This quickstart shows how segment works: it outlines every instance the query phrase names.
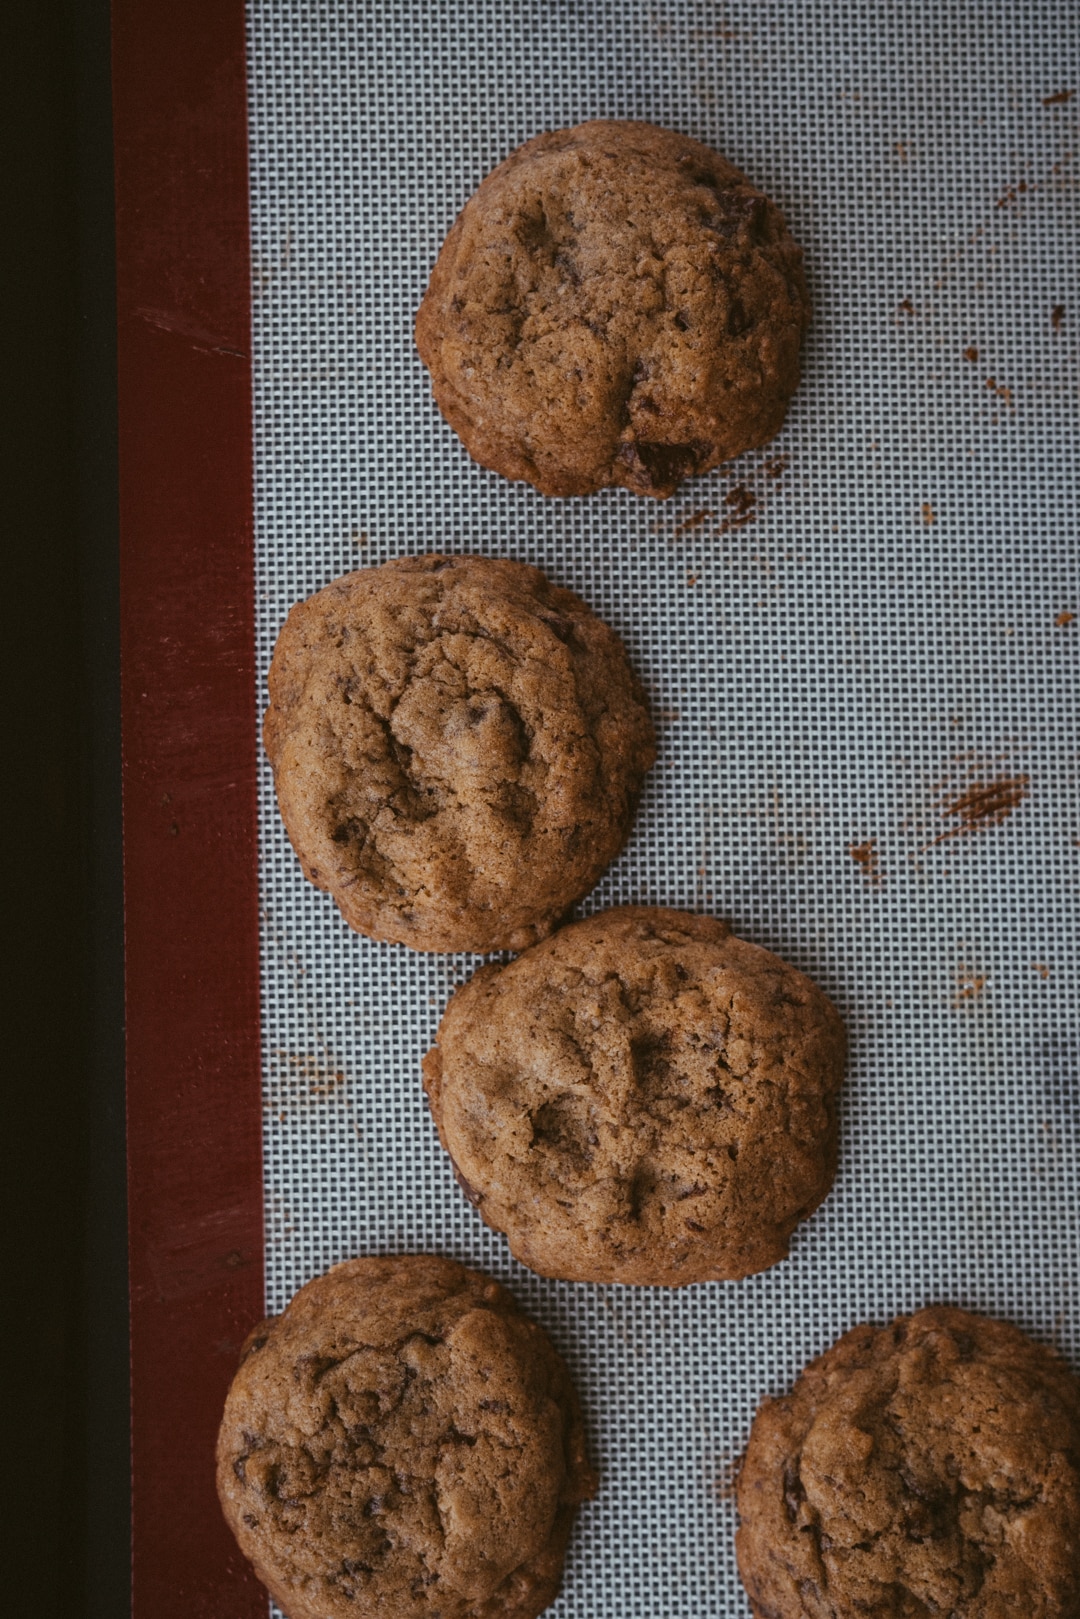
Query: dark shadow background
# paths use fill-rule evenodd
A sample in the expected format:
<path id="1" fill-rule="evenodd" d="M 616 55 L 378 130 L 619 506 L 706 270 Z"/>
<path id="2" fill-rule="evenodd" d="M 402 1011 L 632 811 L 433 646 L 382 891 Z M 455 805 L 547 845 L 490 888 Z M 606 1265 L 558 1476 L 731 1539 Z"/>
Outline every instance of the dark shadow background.
<path id="1" fill-rule="evenodd" d="M 3 181 L 8 198 L 2 231 L 5 418 L 3 497 L 3 792 L 6 911 L 2 1067 L 4 1331 L 9 1357 L 4 1455 L 5 1611 L 66 1618 L 121 1619 L 129 1610 L 129 1494 L 119 750 L 115 350 L 108 5 L 99 0 L 34 0 L 12 9 L 0 28 L 0 113 L 5 127 Z"/>

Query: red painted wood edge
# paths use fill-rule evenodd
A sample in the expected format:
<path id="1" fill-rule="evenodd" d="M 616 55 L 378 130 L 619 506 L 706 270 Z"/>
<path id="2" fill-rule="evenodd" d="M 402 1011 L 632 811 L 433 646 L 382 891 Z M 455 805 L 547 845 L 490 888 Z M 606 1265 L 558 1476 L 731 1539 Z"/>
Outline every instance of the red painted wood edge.
<path id="1" fill-rule="evenodd" d="M 263 1309 L 263 1269 L 254 695 L 254 620 L 249 267 L 243 0 L 113 0 L 113 73 L 117 259 L 127 1076 L 132 1390 L 133 1610 L 136 1619 L 255 1619 L 267 1601 L 224 1525 L 214 1493 L 215 1430 L 242 1340 Z"/>

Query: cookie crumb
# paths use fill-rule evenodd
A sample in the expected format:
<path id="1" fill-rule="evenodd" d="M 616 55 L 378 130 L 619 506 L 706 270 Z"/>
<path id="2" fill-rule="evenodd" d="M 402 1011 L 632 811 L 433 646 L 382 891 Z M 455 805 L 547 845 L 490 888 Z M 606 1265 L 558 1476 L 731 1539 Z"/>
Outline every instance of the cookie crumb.
<path id="1" fill-rule="evenodd" d="M 978 348 L 974 345 L 970 345 L 963 350 L 963 355 L 966 360 L 972 363 L 976 363 L 980 356 Z"/>
<path id="2" fill-rule="evenodd" d="M 1029 795 L 1030 778 L 1024 774 L 1010 777 L 1004 776 L 990 782 L 975 783 L 941 809 L 942 816 L 957 817 L 959 824 L 940 833 L 932 841 L 932 846 L 979 829 L 1002 823 Z"/>
<path id="3" fill-rule="evenodd" d="M 758 499 L 757 495 L 745 485 L 740 484 L 728 491 L 724 497 L 724 504 L 732 510 L 732 515 L 724 519 L 717 531 L 721 534 L 754 521 L 757 515 Z"/>
<path id="4" fill-rule="evenodd" d="M 956 988 L 953 998 L 953 1006 L 959 1006 L 966 1002 L 978 999 L 989 980 L 988 974 L 980 974 L 967 967 L 960 967 L 956 974 Z"/>
<path id="5" fill-rule="evenodd" d="M 924 502 L 921 507 L 921 514 L 922 520 L 925 526 L 932 526 L 936 521 L 936 514 L 933 508 L 929 502 Z"/>
<path id="6" fill-rule="evenodd" d="M 703 508 L 696 511 L 677 525 L 674 530 L 674 536 L 678 537 L 699 527 L 715 514 L 710 510 Z"/>
<path id="7" fill-rule="evenodd" d="M 1061 611 L 1056 614 L 1054 621 L 1056 627 L 1066 627 L 1075 621 L 1076 617 L 1076 613 L 1067 609 Z"/>
<path id="8" fill-rule="evenodd" d="M 860 867 L 871 884 L 879 885 L 881 881 L 876 838 L 871 838 L 862 843 L 848 846 L 848 852 L 854 862 Z"/>
<path id="9" fill-rule="evenodd" d="M 1056 332 L 1060 331 L 1064 321 L 1066 312 L 1066 306 L 1061 303 L 1052 305 L 1050 317 L 1050 323 L 1053 331 Z"/>
<path id="10" fill-rule="evenodd" d="M 1051 970 L 1048 964 L 1041 962 L 1036 962 L 1031 964 L 1031 969 L 1037 973 L 1040 977 L 1044 981 L 1049 979 Z"/>
<path id="11" fill-rule="evenodd" d="M 1075 89 L 1062 89 L 1046 97 L 1042 98 L 1042 105 L 1047 106 L 1060 105 L 1066 103 L 1074 97 L 1076 93 Z"/>

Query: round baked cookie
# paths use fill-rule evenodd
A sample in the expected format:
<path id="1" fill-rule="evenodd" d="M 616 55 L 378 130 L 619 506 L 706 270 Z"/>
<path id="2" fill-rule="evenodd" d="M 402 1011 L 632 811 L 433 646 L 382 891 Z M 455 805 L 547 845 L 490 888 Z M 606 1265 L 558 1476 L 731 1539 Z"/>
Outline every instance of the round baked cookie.
<path id="1" fill-rule="evenodd" d="M 424 1083 L 439 1133 L 465 1191 L 489 1226 L 506 1233 L 513 1255 L 539 1274 L 572 1280 L 670 1286 L 745 1277 L 785 1258 L 794 1226 L 820 1204 L 835 1177 L 836 1095 L 842 1076 L 846 1038 L 838 1015 L 824 994 L 802 974 L 766 950 L 732 936 L 726 923 L 673 910 L 626 906 L 564 928 L 508 965 L 485 967 L 452 997 L 424 1065 Z"/>
<path id="2" fill-rule="evenodd" d="M 486 951 L 524 948 L 550 932 L 566 909 L 593 886 L 629 834 L 644 775 L 656 756 L 644 695 L 618 638 L 578 597 L 524 563 L 471 556 L 404 558 L 344 576 L 292 609 L 279 637 L 270 671 L 264 739 L 286 828 L 308 879 L 331 893 L 349 925 L 364 934 L 423 950 Z"/>
<path id="3" fill-rule="evenodd" d="M 669 496 L 678 484 L 774 437 L 799 379 L 799 352 L 810 309 L 800 254 L 777 207 L 724 158 L 693 139 L 641 122 L 600 120 L 538 136 L 514 152 L 483 181 L 446 236 L 417 317 L 415 338 L 442 413 L 478 463 L 554 496 L 584 495 L 614 484 L 648 496 Z"/>
<path id="4" fill-rule="evenodd" d="M 217 1493 L 243 1553 L 289 1619 L 351 1619 L 377 1613 L 381 1619 L 534 1619 L 557 1595 L 575 1505 L 595 1493 L 577 1400 L 564 1364 L 543 1332 L 495 1282 L 447 1259 L 417 1256 L 349 1260 L 299 1290 L 282 1315 L 264 1322 L 250 1335 L 227 1399 L 217 1447 Z"/>
<path id="5" fill-rule="evenodd" d="M 757 1619 L 1070 1619 L 1080 1614 L 1080 1385 L 1058 1357 L 1014 1328 L 958 1309 L 935 1306 L 880 1329 L 865 1324 L 848 1333 L 804 1371 L 789 1396 L 764 1401 L 755 1418 L 738 1485 L 737 1563 Z"/>

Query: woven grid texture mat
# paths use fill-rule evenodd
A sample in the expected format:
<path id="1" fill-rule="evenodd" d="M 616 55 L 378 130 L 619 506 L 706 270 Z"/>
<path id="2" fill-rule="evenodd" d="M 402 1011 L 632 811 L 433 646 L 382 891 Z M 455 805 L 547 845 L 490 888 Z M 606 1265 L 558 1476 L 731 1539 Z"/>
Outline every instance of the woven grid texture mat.
<path id="1" fill-rule="evenodd" d="M 360 1253 L 438 1251 L 492 1271 L 549 1330 L 577 1377 L 603 1488 L 577 1519 L 558 1619 L 701 1619 L 748 1614 L 734 1565 L 731 1475 L 757 1404 L 851 1325 L 944 1300 L 1009 1318 L 1079 1361 L 1080 1029 L 1075 992 L 1080 848 L 1078 445 L 1080 32 L 1072 4 L 550 4 L 251 3 L 249 10 L 259 687 L 288 607 L 347 570 L 434 549 L 524 558 L 580 593 L 623 637 L 649 692 L 661 745 L 630 844 L 579 911 L 633 900 L 714 912 L 813 976 L 837 1002 L 852 1032 L 839 1179 L 824 1207 L 797 1232 L 789 1261 L 749 1281 L 665 1292 L 540 1280 L 513 1262 L 457 1189 L 422 1099 L 419 1068 L 448 995 L 477 959 L 416 953 L 358 938 L 299 873 L 262 762 L 261 851 L 267 1290 L 270 1309 L 337 1260 Z M 657 504 L 616 491 L 555 501 L 475 467 L 438 413 L 411 338 L 412 321 L 445 230 L 484 174 L 528 136 L 593 117 L 645 118 L 713 144 L 778 202 L 805 251 L 815 308 L 801 385 L 780 438 Z"/>

